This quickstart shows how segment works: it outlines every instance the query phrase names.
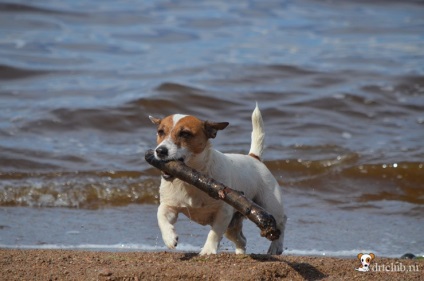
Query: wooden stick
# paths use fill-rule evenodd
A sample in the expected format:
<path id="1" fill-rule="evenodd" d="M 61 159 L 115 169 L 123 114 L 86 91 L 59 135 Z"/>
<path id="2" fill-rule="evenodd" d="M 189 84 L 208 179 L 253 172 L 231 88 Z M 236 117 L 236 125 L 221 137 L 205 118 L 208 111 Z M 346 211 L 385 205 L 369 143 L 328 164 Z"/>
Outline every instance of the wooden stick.
<path id="1" fill-rule="evenodd" d="M 278 239 L 280 235 L 280 231 L 276 226 L 276 222 L 273 216 L 268 213 L 264 209 L 247 198 L 246 198 L 242 192 L 232 189 L 217 181 L 202 174 L 186 165 L 180 161 L 163 161 L 155 158 L 153 150 L 148 150 L 145 154 L 145 158 L 148 163 L 153 166 L 200 189 L 206 193 L 211 197 L 215 199 L 221 199 L 236 209 L 236 210 L 256 224 L 261 230 L 261 236 L 266 238 L 272 241 Z"/>

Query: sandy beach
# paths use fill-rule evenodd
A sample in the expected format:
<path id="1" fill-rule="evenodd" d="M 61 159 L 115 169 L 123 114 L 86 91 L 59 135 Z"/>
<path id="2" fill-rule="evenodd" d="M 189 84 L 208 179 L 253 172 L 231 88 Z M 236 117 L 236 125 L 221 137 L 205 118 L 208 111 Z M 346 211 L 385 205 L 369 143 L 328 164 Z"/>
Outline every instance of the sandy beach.
<path id="1" fill-rule="evenodd" d="M 380 266 L 373 268 L 379 271 L 359 272 L 355 270 L 359 265 L 358 260 L 351 258 L 313 257 L 298 256 L 238 255 L 227 253 L 209 256 L 199 256 L 193 253 L 149 252 L 102 252 L 63 250 L 15 250 L 1 249 L 0 256 L 1 280 L 278 280 L 282 279 L 297 280 L 422 280 L 424 273 L 424 260 L 408 260 L 402 259 L 376 258 L 373 264 Z"/>

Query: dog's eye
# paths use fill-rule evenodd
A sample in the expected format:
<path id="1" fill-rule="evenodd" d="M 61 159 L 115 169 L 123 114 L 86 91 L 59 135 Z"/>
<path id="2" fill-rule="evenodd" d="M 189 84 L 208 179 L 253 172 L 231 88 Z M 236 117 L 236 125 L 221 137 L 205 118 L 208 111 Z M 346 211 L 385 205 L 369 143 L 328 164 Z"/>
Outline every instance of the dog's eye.
<path id="1" fill-rule="evenodd" d="M 189 138 L 193 136 L 191 132 L 185 131 L 181 131 L 179 134 L 179 135 L 181 138 L 185 138 L 185 139 Z"/>
<path id="2" fill-rule="evenodd" d="M 163 129 L 161 129 L 157 131 L 157 135 L 159 136 L 163 136 L 165 133 Z"/>

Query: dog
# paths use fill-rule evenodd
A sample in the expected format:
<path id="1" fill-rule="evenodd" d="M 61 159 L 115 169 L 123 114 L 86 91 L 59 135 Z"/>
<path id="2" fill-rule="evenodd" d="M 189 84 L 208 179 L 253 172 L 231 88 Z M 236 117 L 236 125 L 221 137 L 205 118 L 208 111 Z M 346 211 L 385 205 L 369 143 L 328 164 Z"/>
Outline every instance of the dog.
<path id="1" fill-rule="evenodd" d="M 367 254 L 358 253 L 357 257 L 360 261 L 361 262 L 361 266 L 354 270 L 365 272 L 370 270 L 370 264 L 373 259 L 375 259 L 375 255 L 373 253 Z"/>
<path id="2" fill-rule="evenodd" d="M 279 239 L 272 241 L 267 254 L 278 255 L 283 252 L 284 231 L 287 218 L 284 213 L 282 190 L 274 177 L 261 160 L 264 148 L 264 130 L 262 116 L 257 104 L 252 114 L 252 132 L 251 147 L 248 155 L 236 154 L 224 154 L 212 148 L 210 140 L 216 137 L 218 131 L 223 130 L 228 126 L 229 122 L 217 122 L 203 121 L 193 116 L 178 114 L 171 115 L 161 119 L 149 116 L 150 120 L 157 126 L 157 146 L 154 152 L 155 159 L 163 160 L 175 160 L 182 161 L 188 166 L 236 190 L 243 192 L 246 197 L 252 200 L 263 208 L 273 216 L 281 233 Z M 246 250 L 246 239 L 242 231 L 244 216 L 222 200 L 216 200 L 197 188 L 168 174 L 162 172 L 160 188 L 160 203 L 157 214 L 158 223 L 165 245 L 171 249 L 176 248 L 179 239 L 174 227 L 180 213 L 184 214 L 191 220 L 203 225 L 210 225 L 211 229 L 199 255 L 216 254 L 221 240 L 224 235 L 235 244 L 235 254 L 244 254 Z"/>

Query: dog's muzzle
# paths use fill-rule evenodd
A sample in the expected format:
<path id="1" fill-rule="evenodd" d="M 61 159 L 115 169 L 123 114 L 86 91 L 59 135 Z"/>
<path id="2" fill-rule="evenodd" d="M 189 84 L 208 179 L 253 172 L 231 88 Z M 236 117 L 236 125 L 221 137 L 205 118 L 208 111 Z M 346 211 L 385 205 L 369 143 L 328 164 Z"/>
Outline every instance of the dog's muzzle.
<path id="1" fill-rule="evenodd" d="M 180 161 L 184 163 L 184 158 L 174 159 L 170 159 L 168 158 L 169 154 L 169 151 L 167 147 L 162 145 L 162 146 L 157 147 L 155 150 L 155 155 L 157 159 L 165 161 L 174 161 L 172 160 Z M 168 181 L 172 181 L 175 177 L 163 171 L 161 173 L 163 178 Z"/>
<path id="2" fill-rule="evenodd" d="M 157 147 L 155 150 L 156 157 L 163 160 L 167 158 L 168 156 L 168 149 L 167 147 L 162 145 L 162 146 Z"/>

